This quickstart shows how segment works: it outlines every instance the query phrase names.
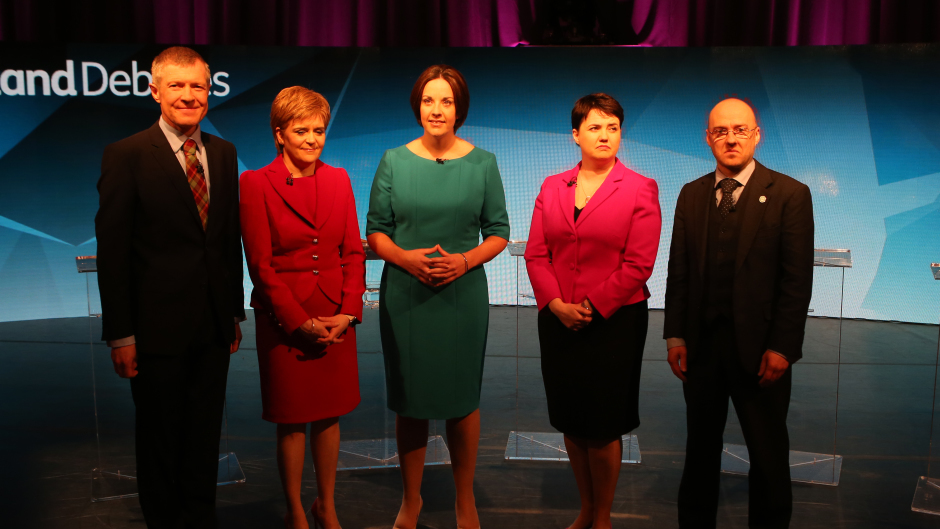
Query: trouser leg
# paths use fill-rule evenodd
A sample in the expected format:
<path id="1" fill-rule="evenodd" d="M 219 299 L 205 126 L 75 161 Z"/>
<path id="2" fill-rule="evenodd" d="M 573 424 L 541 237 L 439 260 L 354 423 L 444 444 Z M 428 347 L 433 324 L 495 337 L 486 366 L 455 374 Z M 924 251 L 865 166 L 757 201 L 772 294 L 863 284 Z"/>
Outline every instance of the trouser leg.
<path id="1" fill-rule="evenodd" d="M 690 360 L 687 376 L 687 382 L 682 385 L 687 409 L 687 434 L 686 457 L 678 499 L 679 525 L 683 528 L 715 528 L 720 485 L 721 454 L 723 447 L 723 433 L 727 417 L 729 396 L 721 367 L 720 358 L 710 343 L 706 341 L 706 347 L 696 353 Z"/>
<path id="2" fill-rule="evenodd" d="M 749 481 L 749 528 L 788 528 L 792 512 L 792 491 L 789 462 L 789 441 L 786 421 L 791 391 L 792 369 L 788 369 L 782 377 L 769 387 L 760 388 L 757 375 L 745 373 L 742 369 L 732 377 L 736 380 L 731 385 L 731 397 L 738 415 L 748 450 L 750 462 Z"/>

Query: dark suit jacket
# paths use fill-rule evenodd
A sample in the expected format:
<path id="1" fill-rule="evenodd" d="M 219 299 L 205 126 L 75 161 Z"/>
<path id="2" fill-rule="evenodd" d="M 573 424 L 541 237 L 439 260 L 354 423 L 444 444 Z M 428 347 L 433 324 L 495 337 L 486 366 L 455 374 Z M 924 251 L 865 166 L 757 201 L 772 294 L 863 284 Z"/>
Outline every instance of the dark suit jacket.
<path id="1" fill-rule="evenodd" d="M 732 305 L 739 354 L 746 369 L 757 373 L 764 352 L 769 349 L 783 354 L 792 364 L 801 358 L 805 324 L 812 292 L 814 225 L 811 194 L 806 185 L 757 163 L 747 186 L 749 202 L 744 210 L 736 258 Z M 700 348 L 700 333 L 705 307 L 708 219 L 711 201 L 715 201 L 715 172 L 686 184 L 682 189 L 677 202 L 670 253 L 665 301 L 664 338 L 685 338 L 691 362 Z"/>
<path id="2" fill-rule="evenodd" d="M 243 266 L 240 241 L 236 150 L 231 143 L 202 131 L 201 135 L 206 151 L 210 184 L 210 201 L 207 227 L 204 232 L 186 175 L 159 125 L 155 123 L 151 128 L 107 146 L 103 154 L 101 176 L 98 183 L 99 209 L 95 219 L 98 248 L 97 261 L 103 320 L 103 340 L 113 340 L 135 335 L 139 354 L 171 354 L 183 350 L 206 313 L 206 302 L 210 303 L 223 337 L 228 342 L 234 341 L 234 317 L 244 317 Z"/>

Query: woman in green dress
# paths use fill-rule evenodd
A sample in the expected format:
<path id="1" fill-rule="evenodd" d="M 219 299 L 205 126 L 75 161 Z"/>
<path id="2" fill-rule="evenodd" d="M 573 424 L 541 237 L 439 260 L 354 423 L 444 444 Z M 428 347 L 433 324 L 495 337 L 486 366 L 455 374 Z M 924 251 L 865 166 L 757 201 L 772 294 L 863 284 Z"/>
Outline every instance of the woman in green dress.
<path id="1" fill-rule="evenodd" d="M 394 528 L 414 529 L 421 507 L 420 488 L 427 446 L 428 419 L 445 419 L 456 489 L 456 515 L 459 528 L 470 529 L 480 527 L 472 489 L 480 430 L 479 403 L 489 312 L 487 281 L 483 266 L 506 247 L 509 231 L 504 192 L 494 155 L 458 138 L 455 133 L 468 116 L 469 94 L 463 76 L 452 67 L 437 64 L 422 72 L 410 94 L 413 111 L 424 132 L 420 138 L 384 153 L 372 186 L 366 231 L 371 248 L 386 262 L 380 288 L 380 325 L 385 361 L 389 409 L 397 413 L 396 432 L 403 483 L 403 500 Z"/>

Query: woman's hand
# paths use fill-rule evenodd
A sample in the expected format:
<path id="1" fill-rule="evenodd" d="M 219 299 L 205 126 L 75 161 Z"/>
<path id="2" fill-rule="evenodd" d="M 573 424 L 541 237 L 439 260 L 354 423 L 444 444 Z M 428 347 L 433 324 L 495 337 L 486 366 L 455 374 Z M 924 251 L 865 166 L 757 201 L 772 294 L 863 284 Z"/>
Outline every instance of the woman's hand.
<path id="1" fill-rule="evenodd" d="M 324 322 L 317 318 L 311 318 L 302 324 L 299 330 L 301 336 L 312 343 L 319 343 L 319 340 L 325 338 L 330 334 Z"/>
<path id="2" fill-rule="evenodd" d="M 579 304 L 564 303 L 560 298 L 556 298 L 549 303 L 549 308 L 568 329 L 575 331 L 581 330 L 591 322 L 592 318 L 592 311 Z"/>
<path id="3" fill-rule="evenodd" d="M 328 332 L 326 336 L 317 340 L 317 344 L 328 345 L 336 343 L 342 343 L 344 339 L 338 337 L 344 333 L 349 326 L 350 322 L 349 318 L 344 314 L 337 315 L 319 318 L 323 326 Z"/>
<path id="4" fill-rule="evenodd" d="M 422 248 L 411 250 L 401 250 L 397 264 L 403 268 L 407 272 L 423 283 L 429 286 L 434 286 L 431 279 L 431 259 L 426 256 L 436 251 L 436 248 Z"/>
<path id="5" fill-rule="evenodd" d="M 433 249 L 440 253 L 441 257 L 430 258 L 430 272 L 429 274 L 431 282 L 434 286 L 443 286 L 453 281 L 468 272 L 469 266 L 468 262 L 465 256 L 459 253 L 449 254 L 439 244 Z"/>

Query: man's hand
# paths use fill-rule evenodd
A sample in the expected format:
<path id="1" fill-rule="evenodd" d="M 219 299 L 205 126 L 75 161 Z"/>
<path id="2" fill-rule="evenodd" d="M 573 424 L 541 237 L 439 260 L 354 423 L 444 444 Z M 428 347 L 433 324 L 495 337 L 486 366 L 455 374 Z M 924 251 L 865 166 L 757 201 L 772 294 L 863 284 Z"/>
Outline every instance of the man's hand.
<path id="1" fill-rule="evenodd" d="M 230 346 L 230 354 L 233 354 L 238 351 L 241 342 L 243 337 L 242 333 L 240 329 L 239 323 L 235 323 L 235 335 L 236 335 L 235 339 Z"/>
<path id="2" fill-rule="evenodd" d="M 668 349 L 668 355 L 667 360 L 675 376 L 683 382 L 687 382 L 686 372 L 688 367 L 688 354 L 686 346 L 676 346 Z"/>
<path id="3" fill-rule="evenodd" d="M 132 344 L 127 346 L 112 348 L 111 353 L 111 357 L 115 371 L 121 378 L 133 378 L 138 374 L 137 367 L 137 359 L 136 344 Z"/>
<path id="4" fill-rule="evenodd" d="M 783 356 L 774 352 L 768 350 L 763 355 L 759 371 L 757 375 L 760 377 L 759 384 L 762 388 L 767 388 L 777 381 L 785 372 L 790 364 Z"/>
<path id="5" fill-rule="evenodd" d="M 346 331 L 350 323 L 349 317 L 340 314 L 332 316 L 319 318 L 323 326 L 328 332 L 327 336 L 318 339 L 317 343 L 324 345 L 328 345 L 336 343 L 342 343 L 344 339 L 338 337 Z"/>
<path id="6" fill-rule="evenodd" d="M 564 303 L 560 298 L 556 298 L 549 303 L 549 308 L 563 324 L 569 329 L 575 331 L 581 330 L 591 322 L 592 318 L 591 310 L 579 304 Z"/>

